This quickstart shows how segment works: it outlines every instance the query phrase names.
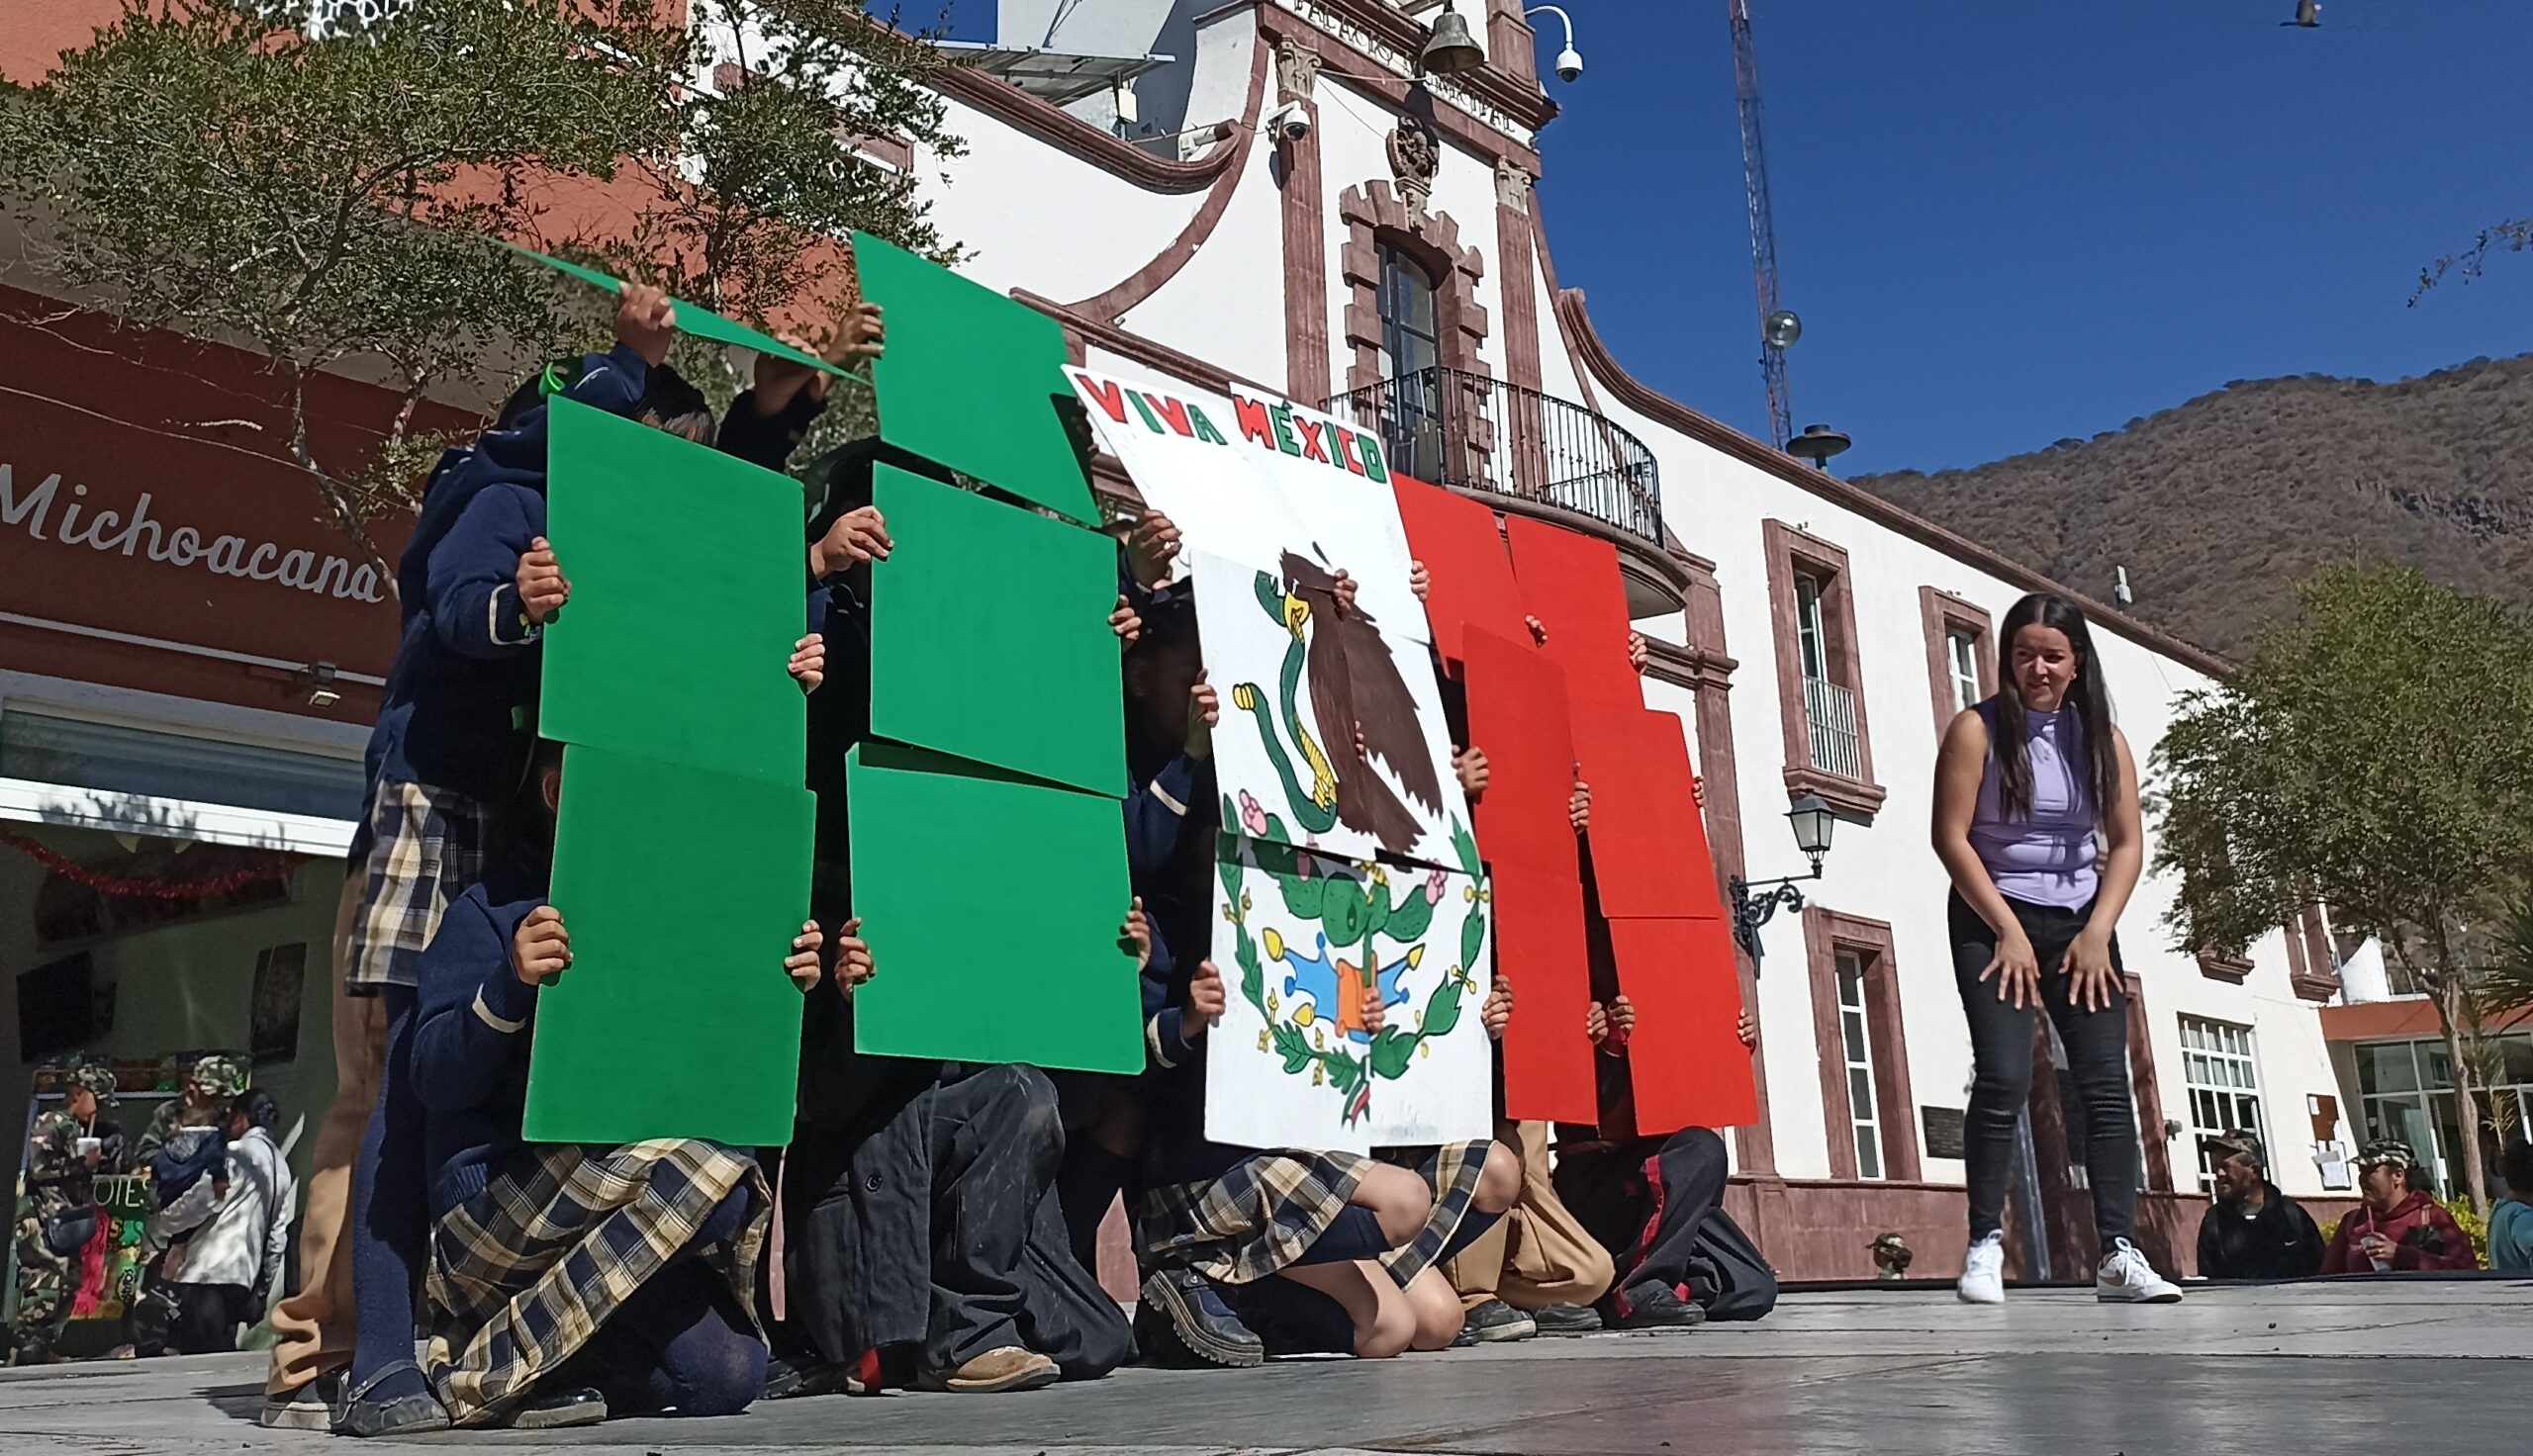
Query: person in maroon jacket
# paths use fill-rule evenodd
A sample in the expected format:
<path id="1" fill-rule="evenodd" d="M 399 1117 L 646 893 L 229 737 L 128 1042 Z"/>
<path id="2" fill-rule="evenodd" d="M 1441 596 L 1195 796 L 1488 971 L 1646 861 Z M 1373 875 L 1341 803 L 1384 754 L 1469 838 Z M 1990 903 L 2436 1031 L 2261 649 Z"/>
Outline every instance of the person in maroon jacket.
<path id="1" fill-rule="evenodd" d="M 2470 1237 L 2427 1192 L 2415 1186 L 2415 1157 L 2408 1144 L 2381 1139 L 2367 1143 L 2358 1158 L 2363 1204 L 2342 1220 L 2324 1254 L 2321 1271 L 2324 1275 L 2371 1271 L 2467 1270 L 2478 1268 L 2478 1257 Z"/>

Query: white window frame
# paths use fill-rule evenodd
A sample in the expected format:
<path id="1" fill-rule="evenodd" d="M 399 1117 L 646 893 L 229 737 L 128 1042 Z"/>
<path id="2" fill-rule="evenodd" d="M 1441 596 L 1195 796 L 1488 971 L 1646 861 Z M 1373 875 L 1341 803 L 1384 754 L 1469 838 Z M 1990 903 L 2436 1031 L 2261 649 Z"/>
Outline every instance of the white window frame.
<path id="1" fill-rule="evenodd" d="M 38 780 L 0 777 L 0 819 L 128 833 L 180 836 L 206 842 L 336 857 L 348 851 L 356 826 L 353 820 L 295 814 L 206 801 L 122 793 Z M 109 685 L 0 671 L 0 712 L 13 708 L 42 715 L 225 741 L 354 762 L 361 758 L 370 732 L 365 725 L 335 722 Z"/>
<path id="2" fill-rule="evenodd" d="M 1807 682 L 1829 683 L 1827 637 L 1823 603 L 1828 584 L 1816 573 L 1798 569 L 1793 574 L 1799 665 Z"/>
<path id="3" fill-rule="evenodd" d="M 1878 1182 L 1887 1176 L 1887 1160 L 1882 1140 L 1881 1119 L 1864 989 L 1866 959 L 1854 951 L 1841 947 L 1833 953 L 1833 974 L 1837 988 L 1841 1044 L 1849 1090 L 1850 1134 L 1856 1147 L 1858 1178 Z"/>
<path id="4" fill-rule="evenodd" d="M 1956 627 L 1947 627 L 1945 631 L 1946 658 L 1957 711 L 1969 710 L 1983 697 L 1979 669 L 1980 633 Z"/>
<path id="5" fill-rule="evenodd" d="M 2256 1033 L 2250 1026 L 2184 1014 L 2179 1017 L 2186 1084 L 2194 1135 L 2194 1155 L 2203 1192 L 2212 1184 L 2212 1169 L 2202 1139 L 2238 1129 L 2249 1129 L 2267 1147 L 2268 1138 L 2258 1079 Z"/>

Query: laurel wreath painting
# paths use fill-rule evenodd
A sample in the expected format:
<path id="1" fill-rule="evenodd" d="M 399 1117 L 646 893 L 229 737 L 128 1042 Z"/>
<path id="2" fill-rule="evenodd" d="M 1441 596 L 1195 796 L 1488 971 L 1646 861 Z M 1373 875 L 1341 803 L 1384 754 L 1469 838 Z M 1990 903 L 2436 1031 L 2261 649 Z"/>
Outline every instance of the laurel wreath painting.
<path id="1" fill-rule="evenodd" d="M 1386 1009 L 1411 999 L 1403 979 L 1428 954 L 1427 938 L 1453 876 L 1439 867 L 1405 880 L 1392 895 L 1392 867 L 1374 863 L 1340 864 L 1265 837 L 1252 837 L 1246 847 L 1292 916 L 1315 927 L 1315 947 L 1307 954 L 1272 927 L 1252 934 L 1253 902 L 1237 837 L 1225 835 L 1218 858 L 1225 918 L 1234 926 L 1240 994 L 1266 1022 L 1257 1049 L 1277 1054 L 1287 1075 L 1310 1074 L 1312 1086 L 1331 1086 L 1342 1099 L 1342 1122 L 1351 1127 L 1368 1115 L 1374 1081 L 1402 1077 L 1431 1041 L 1451 1035 L 1477 989 L 1471 968 L 1484 945 L 1491 892 L 1482 885 L 1474 839 L 1454 820 L 1453 841 L 1464 874 L 1458 955 L 1407 1027 L 1388 1017 L 1377 1035 L 1365 1030 L 1363 1013 L 1374 996 Z M 1226 826 L 1264 818 L 1269 833 L 1280 836 L 1283 825 L 1245 794 L 1239 804 L 1226 794 L 1222 807 Z M 1267 984 L 1269 961 L 1287 967 L 1280 988 Z"/>

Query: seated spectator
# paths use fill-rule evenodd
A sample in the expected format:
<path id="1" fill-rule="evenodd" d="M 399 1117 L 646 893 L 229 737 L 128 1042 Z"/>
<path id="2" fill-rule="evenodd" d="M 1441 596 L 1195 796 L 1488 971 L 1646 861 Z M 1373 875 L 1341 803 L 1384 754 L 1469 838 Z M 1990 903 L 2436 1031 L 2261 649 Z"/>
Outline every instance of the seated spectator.
<path id="1" fill-rule="evenodd" d="M 226 1127 L 217 1130 L 224 1164 L 215 1184 L 210 1173 L 197 1173 L 193 1193 L 219 1188 L 216 1210 L 168 1255 L 162 1275 L 176 1297 L 172 1342 L 177 1353 L 194 1354 L 235 1350 L 240 1326 L 259 1323 L 267 1308 L 287 1249 L 296 1204 L 295 1181 L 271 1135 L 280 1113 L 269 1093 L 251 1089 L 235 1098 Z M 162 1163 L 177 1144 L 173 1138 L 159 1156 Z"/>
<path id="2" fill-rule="evenodd" d="M 2213 1172 L 2213 1199 L 2199 1233 L 2199 1274 L 2209 1279 L 2278 1280 L 2309 1277 L 2320 1270 L 2324 1243 L 2310 1216 L 2267 1180 L 2265 1153 L 2256 1134 L 2240 1129 L 2204 1139 Z"/>
<path id="3" fill-rule="evenodd" d="M 2425 1189 L 2411 1149 L 2404 1143 L 2380 1138 L 2365 1145 L 2358 1159 L 2363 1204 L 2342 1220 L 2324 1254 L 2320 1272 L 2327 1274 L 2376 1271 L 2464 1270 L 2478 1268 L 2478 1258 L 2469 1236 Z"/>
<path id="4" fill-rule="evenodd" d="M 752 1156 L 704 1139 L 665 1138 L 617 1147 L 526 1143 L 521 1137 L 531 1031 L 541 986 L 572 963 L 562 915 L 544 900 L 550 875 L 551 817 L 560 795 L 560 754 L 543 744 L 530 781 L 540 812 L 506 857 L 450 905 L 419 965 L 413 1057 L 430 1168 L 428 1261 L 423 1286 L 430 1381 L 454 1425 L 543 1428 L 591 1423 L 611 1413 L 728 1414 L 744 1410 L 762 1390 L 767 1357 L 754 1307 L 756 1265 L 766 1232 L 770 1193 Z M 783 967 L 797 980 L 817 976 L 821 936 L 806 925 Z"/>
<path id="5" fill-rule="evenodd" d="M 2494 1206 L 2489 1217 L 2486 1239 L 2489 1269 L 2533 1273 L 2533 1142 L 2518 1140 L 2507 1147 L 2501 1158 L 2501 1173 L 2507 1185 L 2507 1196 Z"/>

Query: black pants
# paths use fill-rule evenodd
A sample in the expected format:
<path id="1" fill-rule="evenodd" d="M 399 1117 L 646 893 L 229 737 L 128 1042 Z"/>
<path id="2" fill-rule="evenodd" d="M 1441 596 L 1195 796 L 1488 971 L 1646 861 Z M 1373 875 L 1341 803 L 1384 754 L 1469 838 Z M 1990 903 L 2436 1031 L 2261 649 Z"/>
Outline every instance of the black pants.
<path id="1" fill-rule="evenodd" d="M 2126 1048 L 2127 1005 L 2124 988 L 2114 984 L 2109 1004 L 2101 1010 L 2078 1009 L 2070 999 L 2070 978 L 2062 973 L 2065 952 L 2086 924 L 2092 906 L 2071 910 L 2008 900 L 2038 959 L 2041 998 L 2064 1046 L 2080 1107 L 2061 1108 L 2071 1134 L 2081 1129 L 2101 1250 L 2132 1235 L 2138 1149 Z M 1996 955 L 1996 934 L 1957 893 L 1950 898 L 1948 916 L 1956 975 L 1973 1045 L 1974 1076 L 1965 1129 L 1970 1237 L 1975 1241 L 2001 1229 L 2018 1118 L 2028 1102 L 2032 1075 L 2035 1008 L 1998 998 L 1998 978 L 1978 979 Z M 2122 968 L 2115 936 L 2109 951 L 2114 970 Z"/>
<path id="2" fill-rule="evenodd" d="M 1615 1145 L 1559 1154 L 1551 1179 L 1557 1195 L 1589 1234 L 1611 1254 L 1618 1272 L 1611 1297 L 1626 1315 L 1629 1290 L 1661 1285 L 1689 1299 L 1692 1257 L 1700 1228 L 1719 1206 L 1729 1177 L 1729 1159 L 1721 1137 L 1709 1130 L 1691 1127 L 1662 1139 L 1639 1138 Z"/>
<path id="3" fill-rule="evenodd" d="M 253 1302 L 249 1288 L 231 1284 L 173 1284 L 176 1312 L 169 1339 L 176 1353 L 188 1355 L 235 1351 L 240 1325 L 248 1322 Z"/>

